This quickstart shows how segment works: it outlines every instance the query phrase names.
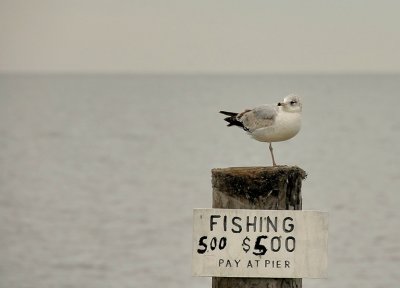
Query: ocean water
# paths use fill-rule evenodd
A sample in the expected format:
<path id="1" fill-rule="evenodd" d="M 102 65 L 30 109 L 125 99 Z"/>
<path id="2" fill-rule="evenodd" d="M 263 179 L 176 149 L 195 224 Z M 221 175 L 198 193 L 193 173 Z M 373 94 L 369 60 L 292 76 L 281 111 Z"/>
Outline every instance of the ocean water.
<path id="1" fill-rule="evenodd" d="M 222 109 L 235 111 L 265 103 L 275 103 L 291 92 L 303 97 L 303 130 L 290 141 L 274 144 L 274 153 L 278 164 L 297 165 L 307 171 L 308 177 L 303 183 L 303 209 L 327 210 L 330 214 L 328 279 L 303 279 L 303 287 L 397 287 L 400 280 L 400 211 L 400 114 L 399 109 L 400 75 L 200 75 L 194 76 L 159 75 L 0 75 L 0 288 L 35 287 L 119 287 L 211 287 L 210 278 L 195 278 L 191 276 L 192 209 L 211 207 L 211 169 L 217 167 L 271 165 L 267 144 L 254 141 L 239 129 L 226 127 L 217 111 Z"/>

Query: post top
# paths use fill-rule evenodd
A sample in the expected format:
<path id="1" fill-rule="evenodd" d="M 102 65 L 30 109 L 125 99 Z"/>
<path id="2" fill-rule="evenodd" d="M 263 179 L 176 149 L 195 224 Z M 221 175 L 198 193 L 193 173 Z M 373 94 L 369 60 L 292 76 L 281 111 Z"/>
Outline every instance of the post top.
<path id="1" fill-rule="evenodd" d="M 297 166 L 288 166 L 276 166 L 275 167 L 269 166 L 266 167 L 262 166 L 242 167 L 238 167 L 216 168 L 212 169 L 212 175 L 227 175 L 239 177 L 248 177 L 255 178 L 259 177 L 263 175 L 267 175 L 270 177 L 272 177 L 284 174 L 290 174 L 294 173 L 300 175 L 304 180 L 307 176 L 307 173 L 302 169 Z"/>
<path id="2" fill-rule="evenodd" d="M 297 185 L 301 188 L 301 181 L 306 178 L 307 175 L 305 171 L 296 166 L 276 166 L 274 167 L 240 167 L 218 168 L 212 169 L 212 185 L 214 190 L 217 190 L 238 199 L 246 199 L 249 201 L 254 202 L 261 197 L 268 197 L 268 195 L 275 195 L 279 191 L 287 191 L 287 185 Z"/>

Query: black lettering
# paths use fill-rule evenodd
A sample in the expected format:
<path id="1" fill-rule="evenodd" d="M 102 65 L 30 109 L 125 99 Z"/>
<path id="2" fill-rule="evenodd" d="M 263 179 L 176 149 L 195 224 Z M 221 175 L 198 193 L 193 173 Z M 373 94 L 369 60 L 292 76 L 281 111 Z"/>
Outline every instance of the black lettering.
<path id="1" fill-rule="evenodd" d="M 250 245 L 248 243 L 250 240 L 250 238 L 246 236 L 247 237 L 243 239 L 242 246 L 242 248 L 247 254 L 250 249 Z"/>
<path id="2" fill-rule="evenodd" d="M 217 238 L 215 237 L 214 236 L 211 240 L 210 244 L 210 248 L 212 251 L 215 250 L 215 249 L 217 245 Z"/>
<path id="3" fill-rule="evenodd" d="M 225 248 L 226 247 L 227 239 L 226 237 L 222 237 L 219 242 L 219 249 L 221 250 Z"/>
<path id="4" fill-rule="evenodd" d="M 236 267 L 239 267 L 239 264 L 241 260 L 235 260 L 237 259 L 234 260 L 236 264 Z"/>
<path id="5" fill-rule="evenodd" d="M 236 216 L 232 218 L 232 224 L 237 227 L 238 230 L 236 230 L 233 228 L 230 230 L 234 233 L 240 233 L 242 230 L 242 228 L 240 224 L 236 222 L 238 221 L 236 220 L 240 221 L 243 220 L 239 217 Z"/>
<path id="6" fill-rule="evenodd" d="M 218 215 L 211 215 L 210 218 L 210 231 L 213 231 L 213 228 L 214 224 L 218 224 L 216 223 L 218 222 L 214 221 L 214 218 L 219 218 L 222 216 Z"/>
<path id="7" fill-rule="evenodd" d="M 274 219 L 275 223 L 274 224 L 269 216 L 267 218 L 267 232 L 270 232 L 270 226 L 272 226 L 274 232 L 277 232 L 277 225 L 278 227 L 277 223 L 278 221 L 277 217 L 274 217 Z"/>
<path id="8" fill-rule="evenodd" d="M 291 236 L 289 237 L 287 237 L 285 243 L 285 247 L 288 252 L 293 252 L 295 249 L 295 238 Z M 292 240 L 291 248 L 289 248 L 289 240 Z"/>
<path id="9" fill-rule="evenodd" d="M 232 265 L 230 261 L 231 260 L 227 260 L 226 266 L 224 267 L 232 267 Z"/>
<path id="10" fill-rule="evenodd" d="M 207 244 L 203 243 L 205 242 L 203 241 L 207 239 L 207 236 L 202 236 L 199 240 L 199 246 L 201 246 L 205 248 L 201 249 L 200 248 L 196 251 L 200 254 L 204 254 L 206 252 L 207 248 Z"/>
<path id="11" fill-rule="evenodd" d="M 227 218 L 226 214 L 223 218 L 224 222 L 223 221 L 224 227 L 224 231 L 227 231 Z"/>
<path id="12" fill-rule="evenodd" d="M 271 250 L 274 252 L 276 252 L 280 250 L 281 246 L 281 237 L 275 236 L 271 238 Z"/>
<path id="13" fill-rule="evenodd" d="M 249 229 L 251 225 L 254 229 L 254 232 L 256 232 L 256 226 L 257 218 L 258 217 L 254 216 L 254 222 L 252 223 L 250 222 L 250 218 L 251 217 L 247 216 L 247 232 L 249 232 Z"/>
<path id="14" fill-rule="evenodd" d="M 260 243 L 262 239 L 266 239 L 269 237 L 265 235 L 261 235 L 256 238 L 255 247 L 254 245 L 254 250 L 258 250 L 258 252 L 253 252 L 254 255 L 265 255 L 266 251 L 267 253 L 267 248 L 263 245 Z"/>
<path id="15" fill-rule="evenodd" d="M 219 267 L 221 267 L 221 266 L 224 262 L 224 260 L 223 259 L 219 259 Z"/>
<path id="16" fill-rule="evenodd" d="M 283 221 L 283 228 L 284 232 L 289 233 L 293 231 L 294 229 L 294 224 L 290 223 L 286 225 L 286 221 L 291 220 L 289 221 L 293 221 L 293 218 L 289 217 L 285 217 Z"/>

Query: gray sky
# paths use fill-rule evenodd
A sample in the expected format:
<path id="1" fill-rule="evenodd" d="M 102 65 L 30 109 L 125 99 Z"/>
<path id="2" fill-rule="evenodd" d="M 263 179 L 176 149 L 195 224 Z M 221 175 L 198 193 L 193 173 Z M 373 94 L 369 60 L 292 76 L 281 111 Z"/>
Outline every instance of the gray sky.
<path id="1" fill-rule="evenodd" d="M 400 1 L 376 0 L 309 0 L 305 1 L 231 0 L 142 0 L 0 0 L 0 71 L 73 72 L 169 72 L 173 73 L 192 72 L 236 73 L 281 72 L 400 72 Z"/>

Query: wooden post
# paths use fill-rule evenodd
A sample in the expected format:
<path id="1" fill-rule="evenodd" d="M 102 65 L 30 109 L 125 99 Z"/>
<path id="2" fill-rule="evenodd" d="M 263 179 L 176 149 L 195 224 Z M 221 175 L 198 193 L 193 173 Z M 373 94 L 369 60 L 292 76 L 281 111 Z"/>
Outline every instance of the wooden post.
<path id="1" fill-rule="evenodd" d="M 212 170 L 213 208 L 242 209 L 285 210 L 302 210 L 301 188 L 302 180 L 306 178 L 306 172 L 298 167 L 294 166 L 279 166 L 277 167 L 250 167 L 218 168 Z M 302 288 L 302 279 L 270 278 L 242 278 L 220 277 L 213 277 L 212 282 L 212 288 L 262 288 Z"/>

